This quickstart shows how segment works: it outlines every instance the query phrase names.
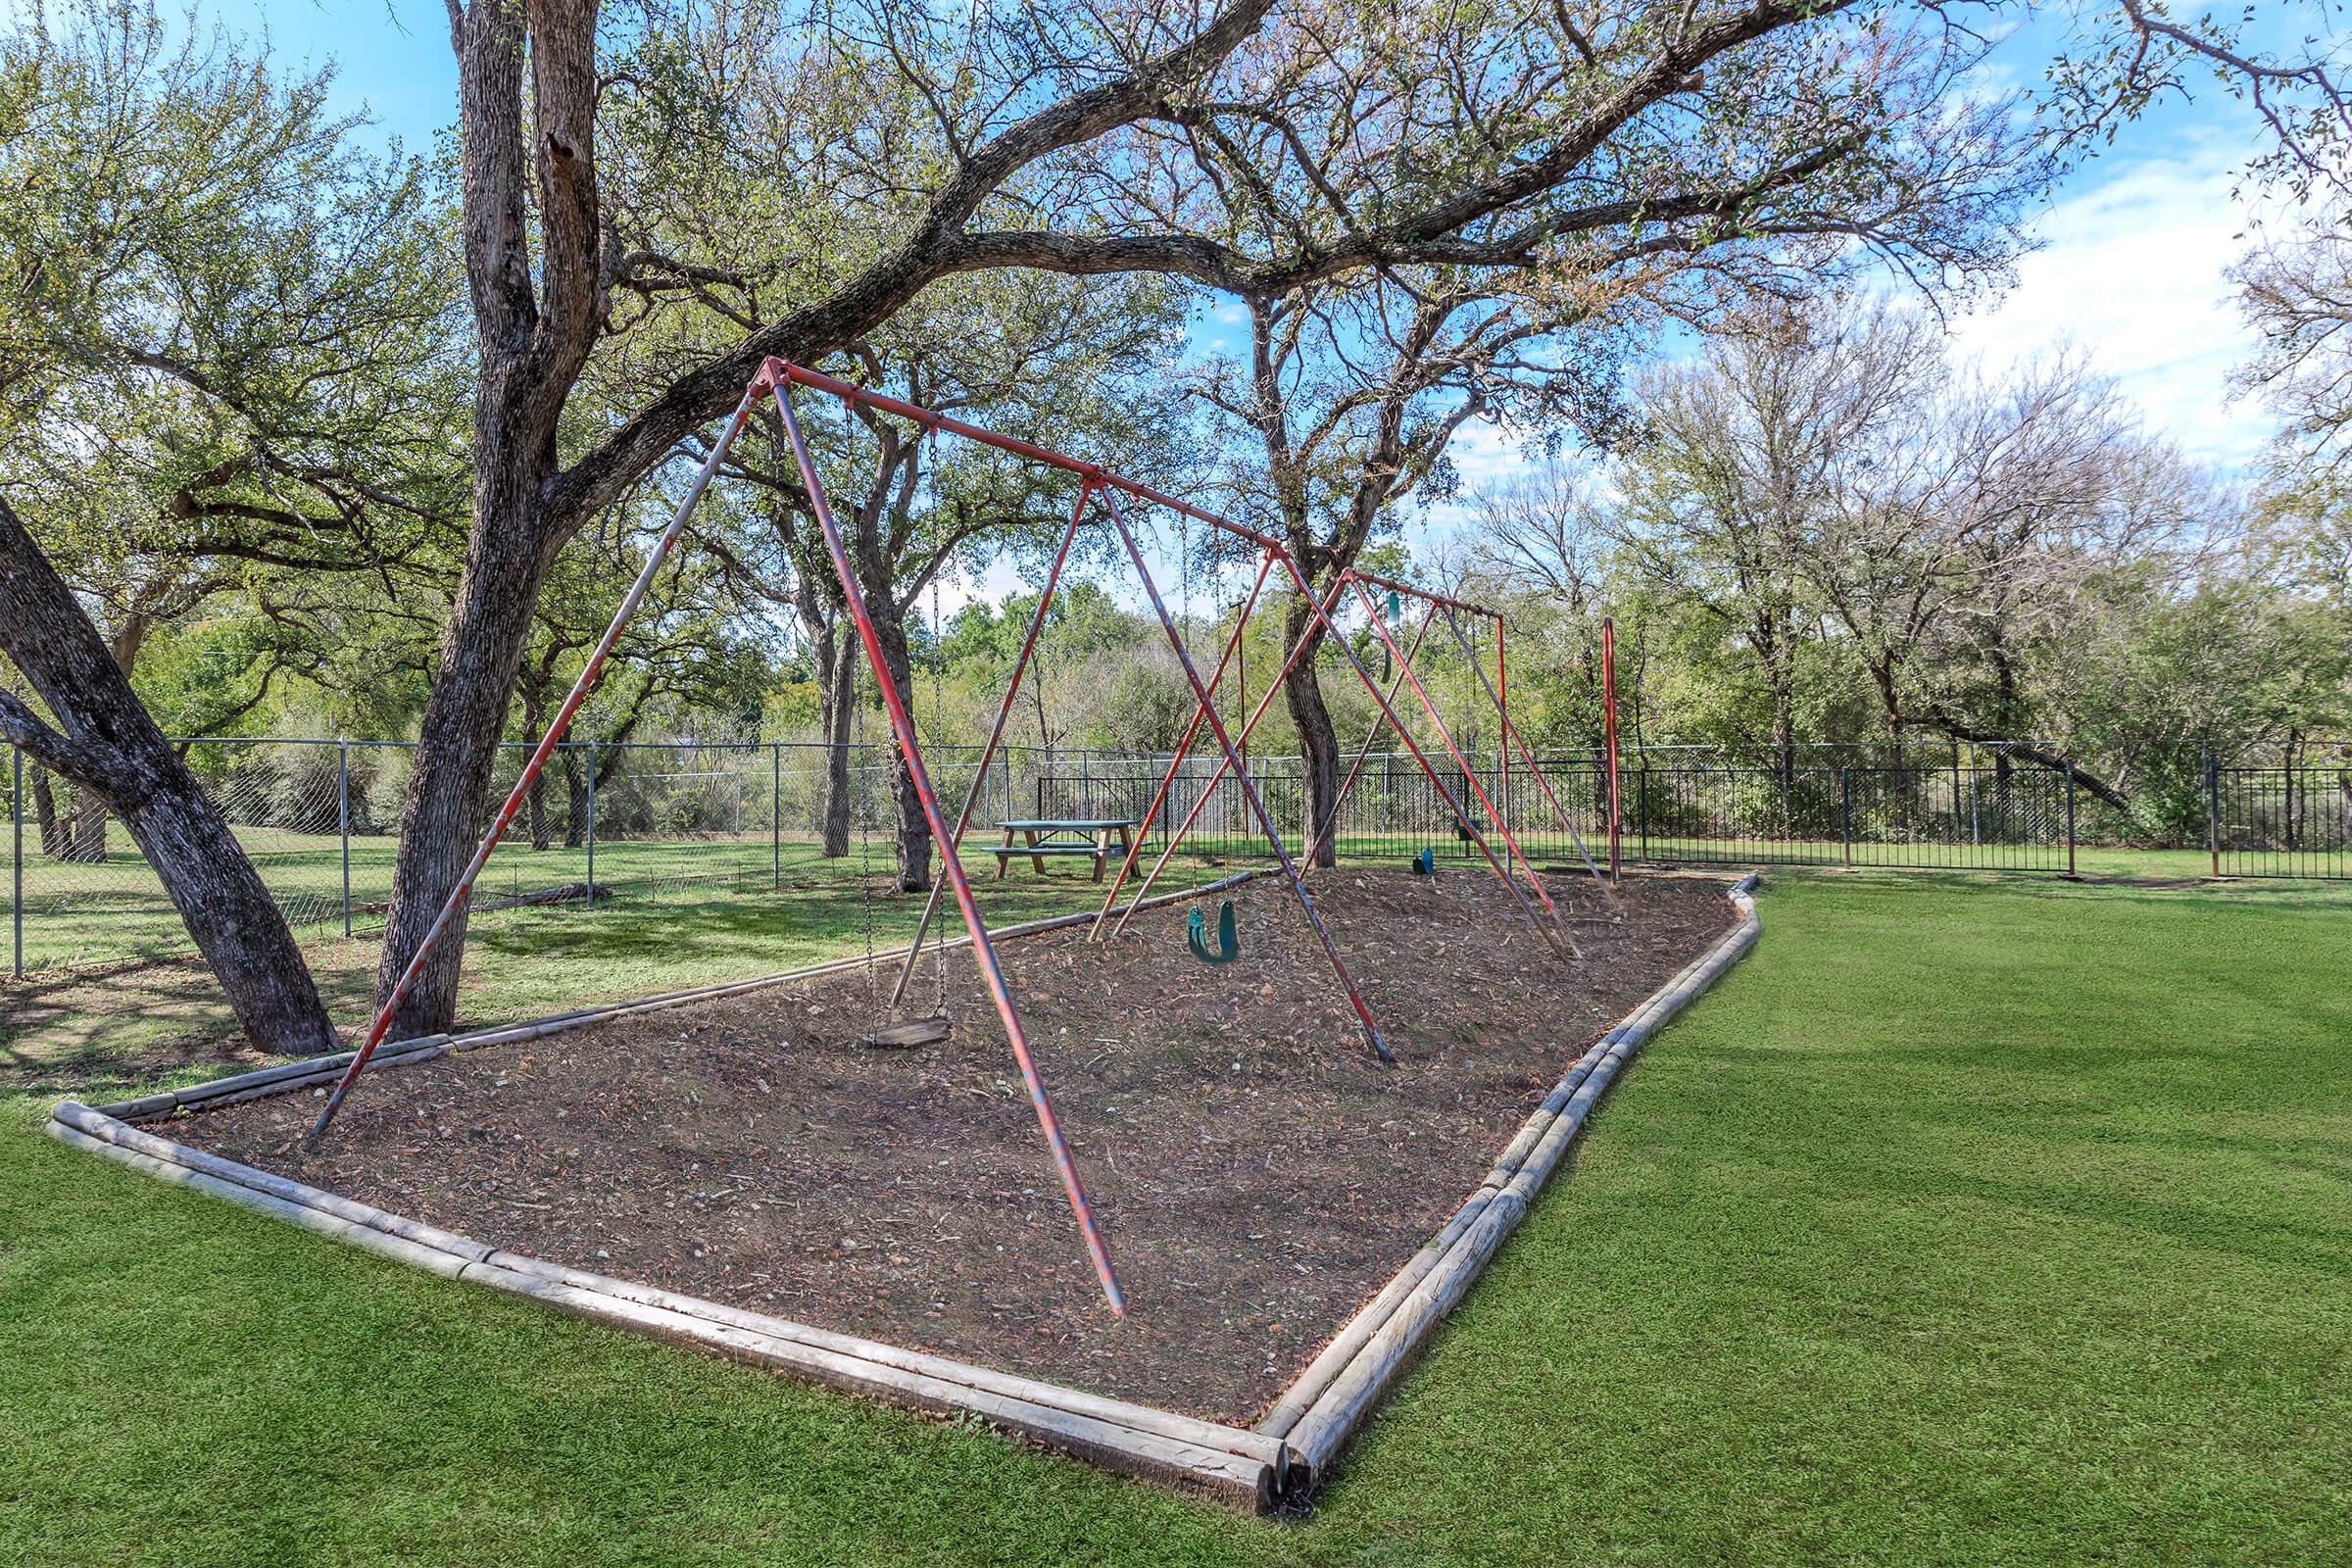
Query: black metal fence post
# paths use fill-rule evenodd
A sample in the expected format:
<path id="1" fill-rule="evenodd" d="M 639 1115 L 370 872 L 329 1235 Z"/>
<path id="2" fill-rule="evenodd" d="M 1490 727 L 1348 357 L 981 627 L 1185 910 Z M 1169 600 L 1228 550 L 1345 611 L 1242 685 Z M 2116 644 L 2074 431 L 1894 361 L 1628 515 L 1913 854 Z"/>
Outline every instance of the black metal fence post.
<path id="1" fill-rule="evenodd" d="M 2075 765 L 2070 755 L 2065 763 L 2066 793 L 2067 877 L 2077 877 L 2077 786 Z"/>
<path id="2" fill-rule="evenodd" d="M 1844 867 L 1850 870 L 1853 865 L 1853 849 L 1851 823 L 1850 767 L 1839 766 L 1840 792 L 1840 808 L 1842 855 Z"/>
<path id="3" fill-rule="evenodd" d="M 12 965 L 14 976 L 21 978 L 24 973 L 24 762 L 22 750 L 12 744 L 12 824 L 13 842 L 12 864 Z"/>
<path id="4" fill-rule="evenodd" d="M 342 919 L 344 936 L 348 938 L 353 935 L 350 852 L 351 820 L 348 763 L 348 741 L 338 741 L 338 779 Z"/>
<path id="5" fill-rule="evenodd" d="M 781 743 L 771 743 L 771 868 L 773 889 L 781 891 Z"/>
<path id="6" fill-rule="evenodd" d="M 1649 792 L 1649 774 L 1645 756 L 1640 760 L 1638 770 L 1637 814 L 1642 858 L 1645 863 L 1650 859 L 1649 847 L 1648 802 Z"/>
<path id="7" fill-rule="evenodd" d="M 592 740 L 587 742 L 584 841 L 586 853 L 586 884 L 584 907 L 592 912 L 596 894 L 595 865 L 596 837 L 597 743 Z"/>
<path id="8" fill-rule="evenodd" d="M 2208 747 L 2203 755 L 2205 761 L 2209 850 L 2212 875 L 2217 878 L 2222 875 L 2221 858 L 2221 831 L 2218 756 Z"/>

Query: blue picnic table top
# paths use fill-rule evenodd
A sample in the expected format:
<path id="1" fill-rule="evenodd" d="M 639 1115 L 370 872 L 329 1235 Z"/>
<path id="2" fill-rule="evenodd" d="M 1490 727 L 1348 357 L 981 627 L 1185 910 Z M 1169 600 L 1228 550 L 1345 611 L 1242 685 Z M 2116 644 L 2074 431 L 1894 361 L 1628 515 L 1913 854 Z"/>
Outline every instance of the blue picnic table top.
<path id="1" fill-rule="evenodd" d="M 1000 829 L 1010 831 L 1086 831 L 1116 827 L 1132 827 L 1138 825 L 1138 818 L 1031 818 L 1006 820 L 999 824 Z"/>

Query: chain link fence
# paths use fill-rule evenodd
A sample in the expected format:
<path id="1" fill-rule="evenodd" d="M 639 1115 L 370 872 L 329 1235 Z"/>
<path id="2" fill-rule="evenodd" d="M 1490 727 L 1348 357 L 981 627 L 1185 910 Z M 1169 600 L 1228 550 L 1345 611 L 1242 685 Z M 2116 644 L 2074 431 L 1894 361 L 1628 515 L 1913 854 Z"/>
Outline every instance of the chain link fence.
<path id="1" fill-rule="evenodd" d="M 2307 742 L 2274 756 L 2156 755 L 2124 807 L 2105 800 L 2046 746 L 1806 749 L 1761 758 L 1681 746 L 1628 749 L 1621 758 L 1618 847 L 1626 863 L 1795 864 L 2070 873 L 2083 846 L 2169 845 L 2194 850 L 2216 875 L 2352 877 L 2352 743 Z M 475 910 L 543 906 L 591 912 L 603 899 L 676 900 L 832 881 L 888 868 L 897 814 L 891 757 L 879 746 L 679 741 L 559 745 L 474 892 Z M 404 743 L 243 739 L 185 742 L 186 756 L 300 936 L 368 935 L 383 922 L 415 748 Z M 190 951 L 183 925 L 124 828 L 84 793 L 13 751 L 3 776 L 9 961 L 15 973 L 179 955 Z M 1454 815 L 1457 805 L 1485 835 L 1486 797 L 1540 866 L 1608 858 L 1607 769 L 1597 751 L 1544 753 L 1540 776 L 1490 752 L 1432 760 L 1435 778 L 1407 752 L 1365 755 L 1334 833 L 1342 857 L 1476 858 L 1482 852 Z M 1192 818 L 1186 852 L 1213 861 L 1264 854 L 1250 797 L 1216 754 L 1188 756 L 1154 810 L 1166 755 L 1008 746 L 998 755 L 973 810 L 963 858 L 976 875 L 994 869 L 995 825 L 1011 817 L 1127 817 L 1155 848 Z M 1249 783 L 1294 851 L 1303 852 L 1305 789 L 1296 756 L 1250 752 Z M 955 813 L 973 785 L 978 748 L 937 747 L 925 754 L 946 809 Z M 503 799 L 528 754 L 521 744 L 502 748 L 490 801 Z"/>

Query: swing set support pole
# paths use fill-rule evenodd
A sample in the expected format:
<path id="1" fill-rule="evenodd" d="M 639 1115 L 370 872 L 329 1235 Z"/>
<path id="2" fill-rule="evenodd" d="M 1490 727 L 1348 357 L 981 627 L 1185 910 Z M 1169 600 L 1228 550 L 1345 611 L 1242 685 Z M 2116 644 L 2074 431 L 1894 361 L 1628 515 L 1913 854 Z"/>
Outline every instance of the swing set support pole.
<path id="1" fill-rule="evenodd" d="M 1600 873 L 1581 834 L 1553 792 L 1544 772 L 1503 708 L 1497 693 L 1490 687 L 1489 696 L 1495 700 L 1506 745 L 1516 745 L 1527 768 L 1567 832 L 1592 875 L 1598 880 Z M 1470 646 L 1467 637 L 1448 612 L 1446 617 L 1457 643 L 1467 652 Z M 1474 669 L 1478 668 L 1474 656 L 1472 662 Z M 1484 669 L 1478 670 L 1483 683 Z"/>
<path id="2" fill-rule="evenodd" d="M 1217 787 L 1234 770 L 1232 759 L 1222 761 L 1159 855 L 1111 933 L 1114 937 L 1123 933 L 1130 918 L 1148 896 L 1156 878 L 1186 837 Z M 1247 745 L 1248 739 L 1271 705 L 1273 699 L 1305 644 L 1296 645 L 1261 697 L 1257 709 L 1250 714 L 1236 737 L 1236 752 Z"/>
<path id="3" fill-rule="evenodd" d="M 1620 875 L 1621 850 L 1621 830 L 1619 773 L 1619 747 L 1615 678 L 1615 639 L 1613 616 L 1604 616 L 1601 629 L 1601 652 L 1605 744 L 1607 769 L 1608 832 L 1609 876 L 1614 882 Z"/>
<path id="4" fill-rule="evenodd" d="M 935 842 L 952 843 L 904 699 L 891 675 L 872 621 L 804 437 L 791 410 L 785 365 L 770 359 L 753 381 L 754 390 L 771 392 L 845 601 L 879 689 L 909 778 Z M 1125 1315 L 1124 1297 L 1067 1144 L 1032 1055 L 1004 972 L 958 859 L 952 852 L 940 858 L 971 941 L 971 952 L 1000 1017 L 1107 1303 L 1114 1314 Z"/>
<path id="5" fill-rule="evenodd" d="M 1206 689 L 1212 700 L 1245 633 L 1248 622 L 1272 564 L 1272 556 L 1261 553 L 1260 568 Z M 1154 820 L 1171 788 L 1202 722 L 1203 705 L 1198 704 L 1184 733 L 1173 752 L 1169 765 L 1140 821 L 1146 826 Z M 1090 939 L 1100 937 L 1105 919 L 1127 878 L 1132 874 L 1142 852 L 1143 833 L 1141 827 L 1127 847 L 1121 865 L 1089 931 Z M 1206 797 L 1205 790 L 1185 819 L 1188 827 Z M 1238 741 L 1246 749 L 1249 731 L 1246 726 Z"/>
<path id="6" fill-rule="evenodd" d="M 1551 943 L 1555 934 L 1566 941 L 1570 953 L 1578 952 L 1572 939 L 1565 938 L 1565 931 L 1548 932 L 1504 865 L 1498 861 L 1486 838 L 1473 827 L 1464 808 L 1446 788 L 1428 759 L 1400 721 L 1349 643 L 1308 591 L 1307 603 L 1317 606 L 1317 620 L 1323 625 L 1331 641 L 1339 647 L 1366 690 L 1373 696 L 1387 721 L 1406 747 L 1470 841 L 1476 844 L 1495 874 L 1529 917 L 1531 926 L 1543 940 Z M 1397 677 L 1410 681 L 1450 751 L 1453 745 L 1409 667 L 1409 660 L 1402 655 L 1374 609 L 1371 621 L 1396 664 Z M 1344 588 L 1352 584 L 1368 606 L 1370 602 L 1360 581 L 1351 570 L 1342 569 L 1334 583 L 1334 602 Z M 1293 561 L 1287 564 L 1302 590 L 1306 582 Z M 1530 867 L 1530 878 L 1541 896 L 1544 890 Z M 1465 765 L 1462 774 L 1476 787 Z M 1550 909 L 1549 900 L 1545 898 L 1545 908 Z M 1556 911 L 1552 911 L 1556 927 Z"/>
<path id="7" fill-rule="evenodd" d="M 1083 476 L 1073 514 L 1053 561 L 1030 624 L 956 821 L 954 840 L 943 847 L 947 857 L 955 858 L 982 792 L 1029 662 L 1043 629 L 1064 565 L 1097 484 L 1093 476 Z M 934 879 L 918 928 L 910 944 L 889 1002 L 891 1008 L 899 1007 L 911 977 L 946 885 L 944 878 Z"/>
<path id="8" fill-rule="evenodd" d="M 1296 897 L 1321 944 L 1376 1056 L 1385 1064 L 1395 1065 L 1395 1057 L 1381 1037 L 1376 1022 L 1341 957 L 1270 814 L 1252 783 L 1245 773 L 1239 779 L 1243 793 L 1276 856 Z M 1236 760 L 1236 751 L 1150 572 L 1139 546 L 1115 500 L 1106 494 L 1106 513 L 1127 552 L 1162 628 L 1230 767 Z M 1274 543 L 1287 564 L 1288 551 Z"/>
<path id="9" fill-rule="evenodd" d="M 709 452 L 668 523 L 648 554 L 645 563 L 539 743 L 528 758 L 508 797 L 390 992 L 379 1005 L 364 1043 L 333 1088 L 304 1142 L 304 1149 L 315 1151 L 388 1031 L 395 1014 L 460 909 L 465 908 L 474 884 L 572 718 L 595 685 L 610 652 L 648 591 L 709 483 L 750 416 L 758 394 L 756 386 L 747 391 Z"/>
<path id="10" fill-rule="evenodd" d="M 1335 837 L 1340 808 L 1348 797 L 1370 754 L 1388 720 L 1376 716 L 1368 728 L 1366 737 L 1324 815 L 1315 844 L 1309 849 L 1310 864 L 1325 842 Z M 1439 607 L 1432 603 L 1426 611 L 1412 642 L 1405 654 L 1406 663 L 1416 657 L 1435 618 Z M 1402 676 L 1400 671 L 1391 681 L 1383 703 L 1384 710 L 1393 704 L 1402 685 Z"/>
<path id="11" fill-rule="evenodd" d="M 1284 540 L 1240 524 L 1128 477 L 1054 450 L 981 427 L 909 402 L 787 362 L 769 360 L 778 382 L 804 386 L 854 404 L 914 421 L 927 429 L 945 432 L 1068 471 L 1094 477 L 1099 489 L 1122 493 L 1142 503 L 1200 520 L 1233 537 L 1249 540 L 1261 548 L 1288 550 Z M 1421 601 L 1483 615 L 1494 615 L 1490 608 L 1361 570 L 1355 574 L 1371 584 Z"/>
<path id="12" fill-rule="evenodd" d="M 1557 911 L 1534 866 L 1469 766 L 1417 676 L 1407 668 L 1403 672 L 1444 745 L 1475 796 L 1505 842 L 1507 852 L 1518 859 L 1544 907 L 1557 920 Z M 1383 643 L 1394 651 L 1396 647 L 1372 597 L 1359 581 L 1355 583 L 1356 592 Z M 1484 684 L 1486 676 L 1474 654 L 1469 661 Z M 1458 622 L 1448 621 L 1459 637 Z"/>

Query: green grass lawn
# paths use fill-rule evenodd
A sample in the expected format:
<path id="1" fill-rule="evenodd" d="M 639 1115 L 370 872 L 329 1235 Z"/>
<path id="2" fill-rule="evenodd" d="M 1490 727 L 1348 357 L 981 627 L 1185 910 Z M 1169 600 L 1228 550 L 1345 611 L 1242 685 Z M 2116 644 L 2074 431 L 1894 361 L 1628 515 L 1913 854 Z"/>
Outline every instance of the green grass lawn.
<path id="1" fill-rule="evenodd" d="M 643 858 L 618 858 L 634 875 L 607 877 L 608 851 L 599 847 L 597 881 L 616 894 L 592 911 L 572 904 L 478 911 L 468 922 L 461 1006 L 466 1022 L 505 1021 L 698 984 L 755 977 L 864 952 L 869 918 L 875 946 L 905 948 L 920 917 L 925 896 L 891 892 L 887 855 L 876 855 L 870 882 L 859 859 L 823 861 L 808 846 L 790 847 L 780 886 L 771 880 L 764 842 L 756 875 L 731 875 L 732 846 L 709 847 L 706 877 L 655 876 Z M 96 1086 L 128 1090 L 155 1080 L 216 1075 L 243 1054 L 231 1013 L 208 970 L 192 956 L 92 970 L 66 969 L 0 983 L 0 1088 Z M 999 882 L 991 860 L 973 867 L 977 900 L 993 925 L 1097 906 L 1102 893 L 1083 860 L 1054 860 L 1042 879 L 1024 866 Z M 301 943 L 332 1018 L 355 1039 L 369 1021 L 380 942 L 365 931 L 360 936 L 314 935 Z M 1166 889 L 1223 873 L 1188 862 L 1170 869 Z M 952 902 L 944 902 L 938 930 L 963 931 Z M 922 997 L 933 971 L 926 959 L 913 994 Z"/>
<path id="2" fill-rule="evenodd" d="M 1580 1156 L 1514 1238 L 1306 1523 L 1233 1518 L 961 1427 L 935 1425 L 446 1284 L 71 1152 L 36 1135 L 33 1096 L 0 1106 L 0 1563 L 1288 1563 L 2343 1562 L 2352 1558 L 2352 899 L 2339 889 L 2123 889 L 2038 881 L 1768 874 L 1759 950 L 1651 1046 L 1595 1117 Z"/>

